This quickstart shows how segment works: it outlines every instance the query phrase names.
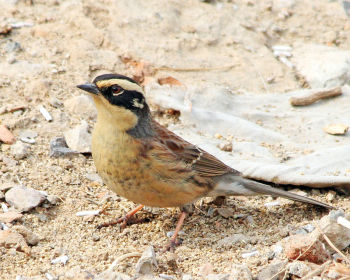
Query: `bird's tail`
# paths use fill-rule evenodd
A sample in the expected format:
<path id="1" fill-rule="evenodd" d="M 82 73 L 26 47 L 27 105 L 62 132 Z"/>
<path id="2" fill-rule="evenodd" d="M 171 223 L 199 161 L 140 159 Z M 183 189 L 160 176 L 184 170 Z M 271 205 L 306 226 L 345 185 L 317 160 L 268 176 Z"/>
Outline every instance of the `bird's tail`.
<path id="1" fill-rule="evenodd" d="M 218 195 L 234 195 L 256 195 L 260 194 L 263 195 L 268 195 L 282 197 L 296 201 L 307 203 L 319 206 L 330 209 L 334 209 L 334 207 L 325 203 L 306 197 L 276 188 L 269 185 L 258 182 L 250 179 L 244 178 L 240 176 L 234 176 L 233 174 L 231 178 L 226 178 L 219 183 L 213 192 L 213 194 Z"/>

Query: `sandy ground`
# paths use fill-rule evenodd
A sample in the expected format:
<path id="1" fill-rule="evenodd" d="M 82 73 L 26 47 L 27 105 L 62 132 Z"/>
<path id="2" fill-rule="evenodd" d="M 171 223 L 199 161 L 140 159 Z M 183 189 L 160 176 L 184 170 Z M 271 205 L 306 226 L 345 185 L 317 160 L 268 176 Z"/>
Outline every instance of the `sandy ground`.
<path id="1" fill-rule="evenodd" d="M 85 174 L 96 172 L 90 156 L 79 155 L 71 158 L 50 158 L 49 143 L 52 138 L 63 135 L 63 131 L 81 122 L 82 116 L 70 114 L 62 107 L 54 108 L 48 101 L 53 97 L 63 102 L 69 98 L 81 94 L 74 85 L 89 81 L 99 73 L 114 72 L 131 75 L 137 72 L 131 63 L 125 63 L 125 58 L 131 58 L 137 62 L 144 61 L 156 68 L 169 67 L 174 70 L 159 70 L 146 76 L 146 82 L 156 81 L 160 77 L 172 76 L 186 85 L 225 85 L 238 92 L 284 92 L 306 86 L 301 76 L 280 62 L 273 55 L 270 46 L 277 44 L 292 45 L 299 42 L 311 42 L 346 48 L 350 42 L 350 24 L 340 3 L 333 1 L 220 1 L 209 4 L 196 0 L 186 1 L 91 1 L 54 1 L 12 1 L 0 0 L 0 25 L 25 22 L 28 26 L 13 29 L 8 35 L 0 35 L 0 106 L 24 105 L 25 110 L 1 115 L 1 123 L 8 125 L 16 136 L 23 128 L 38 132 L 35 144 L 31 145 L 29 158 L 14 162 L 9 145 L 1 145 L 1 182 L 15 182 L 59 196 L 62 200 L 59 205 L 51 208 L 39 207 L 25 215 L 20 222 L 43 238 L 38 245 L 32 247 L 30 256 L 0 247 L 1 279 L 14 279 L 18 275 L 45 279 L 45 272 L 64 280 L 79 270 L 97 274 L 106 269 L 118 256 L 131 252 L 142 252 L 150 243 L 158 249 L 166 243 L 166 233 L 174 229 L 178 214 L 178 209 L 162 209 L 153 214 L 145 211 L 139 215 L 150 218 L 148 223 L 130 226 L 121 233 L 117 227 L 96 229 L 97 225 L 116 216 L 120 216 L 133 207 L 133 203 L 116 196 L 105 187 L 86 179 Z M 254 219 L 226 219 L 219 215 L 209 216 L 205 214 L 212 205 L 197 205 L 196 212 L 185 222 L 182 245 L 177 248 L 175 257 L 168 253 L 158 256 L 159 266 L 157 272 L 179 277 L 183 273 L 191 274 L 195 279 L 199 279 L 201 265 L 211 262 L 215 273 L 230 272 L 233 263 L 246 263 L 254 273 L 262 266 L 270 262 L 267 257 L 272 245 L 304 225 L 320 218 L 327 213 L 310 206 L 285 201 L 282 205 L 270 208 L 263 206 L 270 198 L 239 199 L 229 198 L 225 207 L 234 209 L 237 214 L 247 214 Z M 82 218 L 75 215 L 77 211 L 100 209 L 107 195 L 112 206 L 108 216 L 103 215 L 92 218 Z M 250 237 L 250 241 L 226 247 L 216 245 L 219 240 L 238 232 Z M 119 271 L 132 275 L 137 258 L 124 260 L 118 267 Z M 333 205 L 350 210 L 347 200 L 344 196 L 336 195 Z M 39 112 L 38 105 L 44 105 L 53 116 L 53 122 L 47 122 Z M 61 255 L 68 255 L 67 265 L 51 264 L 51 260 Z M 327 190 L 316 192 L 307 191 L 311 197 L 325 201 Z M 259 256 L 243 259 L 242 253 L 259 250 Z M 171 117 L 156 114 L 159 121 L 165 123 L 173 121 Z M 19 43 L 19 48 L 14 47 L 13 41 Z"/>

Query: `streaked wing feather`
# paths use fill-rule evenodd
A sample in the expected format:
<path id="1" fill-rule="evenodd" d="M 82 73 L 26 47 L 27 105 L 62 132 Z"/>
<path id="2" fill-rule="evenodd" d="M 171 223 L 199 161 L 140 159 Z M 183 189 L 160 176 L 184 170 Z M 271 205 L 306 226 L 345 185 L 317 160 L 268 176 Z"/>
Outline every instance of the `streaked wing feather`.
<path id="1" fill-rule="evenodd" d="M 157 134 L 158 141 L 168 148 L 172 153 L 176 155 L 177 159 L 184 162 L 197 172 L 198 175 L 205 177 L 211 177 L 218 176 L 230 173 L 240 174 L 239 172 L 233 169 L 222 162 L 214 156 L 201 149 L 194 145 L 186 141 L 180 137 L 154 121 L 153 126 Z"/>

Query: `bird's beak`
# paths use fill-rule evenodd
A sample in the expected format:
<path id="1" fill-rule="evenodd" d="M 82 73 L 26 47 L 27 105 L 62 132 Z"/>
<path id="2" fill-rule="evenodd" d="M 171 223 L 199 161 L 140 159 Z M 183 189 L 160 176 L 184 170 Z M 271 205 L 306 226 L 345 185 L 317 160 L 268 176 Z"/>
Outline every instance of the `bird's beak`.
<path id="1" fill-rule="evenodd" d="M 80 85 L 77 85 L 78 88 L 90 93 L 97 95 L 99 94 L 99 90 L 95 84 L 84 84 Z"/>

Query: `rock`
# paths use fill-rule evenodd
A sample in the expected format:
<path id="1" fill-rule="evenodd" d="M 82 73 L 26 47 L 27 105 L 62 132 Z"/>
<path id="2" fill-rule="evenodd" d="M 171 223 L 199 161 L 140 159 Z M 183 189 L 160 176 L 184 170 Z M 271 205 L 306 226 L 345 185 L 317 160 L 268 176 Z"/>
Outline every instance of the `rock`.
<path id="1" fill-rule="evenodd" d="M 76 96 L 69 99 L 64 102 L 64 106 L 70 113 L 75 114 L 87 119 L 92 119 L 90 120 L 96 119 L 97 113 L 96 107 L 95 106 L 92 100 L 89 96 L 85 95 L 79 95 L 81 96 Z"/>
<path id="2" fill-rule="evenodd" d="M 8 43 L 6 43 L 4 48 L 5 52 L 9 53 L 13 52 L 17 52 L 21 50 L 22 50 L 20 43 L 17 42 L 12 40 L 13 39 L 11 39 L 6 42 Z"/>
<path id="3" fill-rule="evenodd" d="M 12 206 L 13 206 L 20 211 L 24 211 L 25 212 L 41 204 L 46 198 L 46 196 L 42 193 L 34 189 L 21 186 L 16 186 L 5 193 L 5 200 Z"/>
<path id="4" fill-rule="evenodd" d="M 336 195 L 337 194 L 333 191 L 329 191 L 326 196 L 326 200 L 329 202 L 331 202 L 335 199 Z"/>
<path id="5" fill-rule="evenodd" d="M 11 152 L 16 160 L 20 160 L 25 158 L 29 156 L 30 152 L 30 146 L 24 143 L 20 142 L 16 142 L 15 144 L 11 146 Z"/>
<path id="6" fill-rule="evenodd" d="M 35 143 L 35 139 L 37 136 L 38 135 L 37 132 L 30 130 L 22 130 L 19 135 L 21 141 L 26 143 L 33 144 Z"/>
<path id="7" fill-rule="evenodd" d="M 66 142 L 69 148 L 80 153 L 91 153 L 91 135 L 88 131 L 88 125 L 84 120 L 80 125 L 76 127 L 65 132 L 64 135 Z"/>
<path id="8" fill-rule="evenodd" d="M 101 185 L 103 184 L 102 178 L 96 173 L 87 173 L 85 176 L 87 179 L 93 182 L 95 182 Z"/>
<path id="9" fill-rule="evenodd" d="M 46 198 L 49 203 L 53 205 L 58 205 L 61 200 L 58 196 L 54 195 L 48 195 L 47 198 Z"/>
<path id="10" fill-rule="evenodd" d="M 344 210 L 332 210 L 329 214 L 321 219 L 318 224 L 323 233 L 327 236 L 334 245 L 336 247 L 340 250 L 344 249 L 350 245 L 350 229 L 347 228 L 337 223 L 337 220 L 340 216 L 349 220 L 350 219 L 350 215 L 345 215 Z M 322 235 L 317 228 L 311 233 L 311 237 L 315 239 L 324 240 Z M 332 247 L 331 248 L 325 240 L 326 248 L 332 253 L 336 252 Z"/>
<path id="11" fill-rule="evenodd" d="M 182 280 L 193 280 L 192 276 L 189 274 L 183 274 L 182 276 Z"/>
<path id="12" fill-rule="evenodd" d="M 302 229 L 303 229 L 307 232 L 309 233 L 313 231 L 314 231 L 315 227 L 311 224 L 308 224 L 302 227 Z"/>
<path id="13" fill-rule="evenodd" d="M 232 209 L 228 208 L 217 208 L 217 211 L 222 217 L 227 218 L 234 217 L 234 211 Z"/>
<path id="14" fill-rule="evenodd" d="M 19 219 L 23 216 L 22 214 L 14 211 L 10 211 L 5 213 L 0 213 L 0 222 L 6 223 L 10 223 Z"/>
<path id="15" fill-rule="evenodd" d="M 226 237 L 218 241 L 216 246 L 219 248 L 226 248 L 226 249 L 231 247 L 238 243 L 249 243 L 251 239 L 251 237 L 243 234 L 233 234 L 233 235 Z"/>
<path id="16" fill-rule="evenodd" d="M 282 240 L 282 244 L 284 248 L 285 255 L 290 259 L 303 261 L 306 260 L 313 263 L 319 264 L 323 263 L 329 259 L 329 254 L 325 248 L 323 243 L 316 238 L 318 237 L 312 236 L 313 232 L 309 234 L 303 234 L 293 235 L 286 238 Z"/>
<path id="17" fill-rule="evenodd" d="M 253 280 L 253 278 L 252 274 L 250 270 L 246 264 L 234 264 L 232 267 L 229 280 Z"/>
<path id="18" fill-rule="evenodd" d="M 298 277 L 301 278 L 308 274 L 312 269 L 305 263 L 304 262 L 296 261 L 297 262 L 293 262 L 288 265 L 287 270 L 289 273 Z"/>
<path id="19" fill-rule="evenodd" d="M 6 183 L 1 183 L 0 186 L 0 191 L 5 191 L 5 192 L 12 188 L 16 186 L 20 186 L 19 185 L 13 182 L 4 182 Z"/>
<path id="20" fill-rule="evenodd" d="M 313 88 L 323 88 L 341 86 L 350 82 L 350 51 L 344 50 L 340 50 L 339 48 L 313 44 L 305 44 L 294 48 L 293 55 L 293 62 L 296 66 L 297 71 L 303 76 L 304 76 L 308 83 Z"/>
<path id="21" fill-rule="evenodd" d="M 69 148 L 68 147 L 64 138 L 62 137 L 54 137 L 50 142 L 50 156 L 53 157 L 57 157 L 70 156 L 74 155 L 79 154 L 78 152 L 74 151 Z"/>
<path id="22" fill-rule="evenodd" d="M 6 144 L 13 144 L 16 140 L 14 136 L 10 130 L 4 125 L 0 125 L 0 141 Z"/>
<path id="23" fill-rule="evenodd" d="M 29 253 L 30 249 L 22 235 L 14 231 L 10 230 L 2 230 L 4 231 L 0 231 L 0 247 L 10 248 L 14 248 L 18 251 Z"/>
<path id="24" fill-rule="evenodd" d="M 158 266 L 157 263 L 156 257 L 153 246 L 150 246 L 146 248 L 141 257 L 137 263 L 135 269 L 136 273 L 145 275 L 148 274 L 153 274 L 154 268 Z"/>
<path id="25" fill-rule="evenodd" d="M 219 146 L 220 150 L 228 152 L 232 152 L 233 146 L 232 147 L 232 143 L 229 142 L 227 143 L 220 143 Z"/>
<path id="26" fill-rule="evenodd" d="M 263 267 L 258 273 L 256 280 L 267 280 L 265 279 L 273 280 L 277 280 L 282 279 L 285 273 L 283 269 L 284 269 L 288 262 L 287 260 L 285 261 L 281 261 L 270 264 Z"/>
<path id="27" fill-rule="evenodd" d="M 34 246 L 38 244 L 40 240 L 40 237 L 34 233 L 24 226 L 22 225 L 16 225 L 12 227 L 11 230 L 14 230 L 22 235 L 26 241 L 27 244 L 30 245 Z"/>

